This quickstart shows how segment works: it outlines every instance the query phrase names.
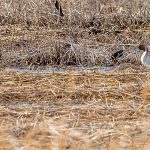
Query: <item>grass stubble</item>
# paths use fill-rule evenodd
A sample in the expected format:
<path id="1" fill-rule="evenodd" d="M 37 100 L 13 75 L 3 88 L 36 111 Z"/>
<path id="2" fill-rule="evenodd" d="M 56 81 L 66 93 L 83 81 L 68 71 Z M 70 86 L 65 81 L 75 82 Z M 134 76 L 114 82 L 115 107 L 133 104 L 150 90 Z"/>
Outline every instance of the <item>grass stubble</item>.
<path id="1" fill-rule="evenodd" d="M 0 149 L 21 149 L 26 150 L 30 149 L 35 150 L 63 150 L 68 149 L 72 150 L 103 149 L 142 149 L 146 150 L 150 149 L 149 97 L 149 70 L 140 66 L 133 50 L 141 42 L 149 45 L 150 36 L 149 31 L 150 16 L 149 1 L 117 1 L 113 2 L 109 1 L 67 1 L 63 0 L 60 2 L 64 16 L 59 14 L 54 1 L 20 1 L 18 0 L 12 1 L 0 0 L 0 57 L 0 105 Z M 114 71 L 99 73 L 95 72 L 91 73 L 81 73 L 74 72 L 46 74 L 48 73 L 17 73 L 2 70 L 8 67 L 26 67 L 31 68 L 37 66 L 57 65 L 62 66 L 71 65 L 90 66 L 103 65 L 111 63 L 110 58 L 112 52 L 121 49 L 125 49 L 123 63 Z"/>

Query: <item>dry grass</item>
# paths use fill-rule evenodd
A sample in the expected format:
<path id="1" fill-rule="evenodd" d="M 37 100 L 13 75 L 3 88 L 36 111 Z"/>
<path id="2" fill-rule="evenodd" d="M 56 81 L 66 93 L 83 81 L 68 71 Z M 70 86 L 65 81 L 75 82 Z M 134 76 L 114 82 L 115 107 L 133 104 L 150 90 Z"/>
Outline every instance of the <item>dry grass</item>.
<path id="1" fill-rule="evenodd" d="M 127 62 L 129 61 L 133 63 L 139 61 L 136 58 L 136 54 L 134 50 L 137 46 L 137 45 L 143 41 L 149 45 L 149 32 L 145 30 L 142 32 L 137 31 L 137 32 L 130 31 L 130 30 L 122 32 L 119 36 L 103 34 L 93 35 L 89 35 L 88 32 L 89 31 L 81 30 L 83 33 L 83 37 L 76 35 L 72 36 L 72 32 L 77 34 L 81 29 L 75 29 L 68 31 L 68 29 L 58 30 L 48 30 L 44 28 L 35 29 L 35 31 L 28 31 L 24 29 L 20 26 L 12 26 L 9 34 L 0 37 L 1 49 L 1 57 L 0 61 L 3 67 L 7 67 L 5 66 L 21 67 L 45 65 L 80 65 L 87 66 L 104 65 L 111 64 L 111 54 L 117 50 L 124 49 L 124 58 L 122 58 L 120 62 Z M 8 30 L 9 26 L 2 27 L 1 26 L 1 30 Z"/>
<path id="2" fill-rule="evenodd" d="M 112 29 L 114 26 L 116 30 L 123 29 L 128 27 L 132 27 L 135 29 L 136 27 L 149 25 L 150 18 L 149 15 L 149 0 L 143 1 L 138 0 L 130 1 L 127 0 L 123 1 L 119 0 L 111 2 L 110 0 L 104 1 L 96 1 L 98 0 L 90 1 L 92 0 L 76 1 L 78 2 L 73 1 L 61 0 L 60 3 L 63 9 L 64 17 L 60 17 L 58 10 L 55 7 L 55 0 L 45 1 L 47 0 L 41 1 L 36 0 L 30 1 L 21 1 L 17 0 L 11 1 L 12 0 L 5 1 L 7 0 L 1 0 L 0 6 L 1 20 L 1 24 L 24 24 L 29 26 L 32 25 L 36 25 L 52 27 L 52 26 L 56 28 L 56 26 L 60 27 L 64 26 L 77 27 L 85 27 L 94 25 L 102 29 Z"/>
<path id="3" fill-rule="evenodd" d="M 79 74 L 75 73 L 57 74 L 50 74 L 20 73 L 22 74 L 7 72 L 0 72 L 0 81 L 1 114 L 0 120 L 1 120 L 3 126 L 8 127 L 7 132 L 10 137 L 9 140 L 15 147 L 21 147 L 24 149 L 53 149 L 72 149 L 76 150 L 93 149 L 111 149 L 112 146 L 115 149 L 121 148 L 132 149 L 132 148 L 149 150 L 149 134 L 150 127 L 149 120 L 149 103 L 142 97 L 141 92 L 143 88 L 141 85 L 146 81 L 148 72 L 146 70 L 140 71 L 143 69 L 137 70 L 131 68 L 121 71 L 102 73 Z"/>
<path id="4" fill-rule="evenodd" d="M 149 46 L 150 38 L 150 4 L 149 0 L 135 0 L 131 1 L 127 0 L 104 1 L 92 0 L 85 0 L 73 1 L 61 0 L 60 2 L 64 16 L 60 15 L 58 10 L 55 7 L 55 0 L 27 0 L 1 0 L 0 3 L 0 150 L 12 150 L 16 149 L 29 150 L 88 150 L 100 150 L 125 149 L 150 150 L 150 125 L 149 118 L 150 110 L 149 108 L 150 88 L 148 83 L 149 79 L 149 70 L 140 66 L 139 56 L 132 50 L 140 43 L 144 43 Z M 118 62 L 118 69 L 103 73 L 94 71 L 94 67 L 92 73 L 82 73 L 70 71 L 62 73 L 38 73 L 32 72 L 23 73 L 7 71 L 6 67 L 22 67 L 33 68 L 54 65 L 63 67 L 75 65 L 82 66 L 106 66 L 112 64 L 111 53 L 124 48 L 124 56 Z"/>
<path id="5" fill-rule="evenodd" d="M 0 3 L 0 17 L 1 15 L 0 24 L 0 43 L 1 47 L 0 54 L 0 60 L 2 67 L 10 66 L 17 67 L 45 65 L 82 65 L 86 66 L 105 65 L 112 63 L 110 59 L 112 52 L 122 49 L 125 49 L 124 57 L 121 62 L 131 61 L 132 63 L 135 62 L 135 56 L 133 50 L 139 43 L 143 42 L 149 45 L 149 40 L 150 36 L 149 32 L 150 28 L 149 24 L 150 22 L 149 1 L 132 1 L 126 0 L 123 2 L 119 0 L 114 2 L 108 1 L 107 2 L 101 1 L 92 1 L 88 0 L 75 2 L 76 1 L 68 1 L 62 0 L 61 3 L 63 9 L 64 17 L 60 16 L 58 11 L 55 7 L 55 1 L 39 1 L 35 0 L 31 1 L 10 1 L 2 0 Z"/>
<path id="6" fill-rule="evenodd" d="M 24 149 L 43 149 L 48 150 L 46 149 L 59 150 L 63 150 L 70 149 L 75 150 L 73 149 L 80 150 L 85 150 L 88 148 L 89 148 L 89 138 L 81 134 L 82 133 L 75 130 L 69 130 L 62 126 L 62 127 L 57 126 L 59 125 L 54 125 L 49 123 L 45 123 L 40 126 L 28 132 L 24 140 L 25 146 L 25 148 L 27 144 L 27 148 Z"/>
<path id="7" fill-rule="evenodd" d="M 150 86 L 149 73 L 148 75 L 147 73 L 146 80 L 143 84 L 143 88 L 141 92 L 141 94 L 145 101 L 147 101 L 147 103 L 149 103 L 150 97 Z"/>

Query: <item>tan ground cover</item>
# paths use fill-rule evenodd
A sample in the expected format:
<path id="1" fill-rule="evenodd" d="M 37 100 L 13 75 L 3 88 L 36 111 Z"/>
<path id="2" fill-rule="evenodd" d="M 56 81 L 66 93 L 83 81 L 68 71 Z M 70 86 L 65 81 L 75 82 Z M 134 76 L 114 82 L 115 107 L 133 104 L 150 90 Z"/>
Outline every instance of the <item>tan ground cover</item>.
<path id="1" fill-rule="evenodd" d="M 109 150 L 113 146 L 117 149 L 121 147 L 126 148 L 149 149 L 149 133 L 150 129 L 149 114 L 149 101 L 148 94 L 144 91 L 148 89 L 148 85 L 144 85 L 148 80 L 148 74 L 147 70 L 140 71 L 133 69 L 125 69 L 127 70 L 104 73 L 93 73 L 85 74 L 87 73 L 80 74 L 76 73 L 56 74 L 21 73 L 3 72 L 0 73 L 0 96 L 1 104 L 0 113 L 1 127 L 5 126 L 5 132 L 3 132 L 5 136 L 2 137 L 2 143 L 10 142 L 15 147 L 21 147 L 25 149 L 86 149 L 91 145 L 91 149 L 108 148 Z M 62 139 L 65 141 L 62 144 Z"/>
<path id="2" fill-rule="evenodd" d="M 133 50 L 140 44 L 146 44 L 149 49 L 150 41 L 150 0 L 123 0 L 104 0 L 69 0 L 59 0 L 64 16 L 60 15 L 58 8 L 55 7 L 55 0 L 21 0 L 1 0 L 0 3 L 0 150 L 125 150 L 150 150 L 150 108 L 149 104 L 150 98 L 150 90 L 149 69 L 142 67 L 139 58 L 142 53 L 137 53 Z M 124 49 L 123 57 L 119 58 L 117 64 L 112 64 L 111 56 L 114 52 Z M 51 71 L 47 73 L 38 69 L 50 68 L 66 68 L 64 72 L 60 73 Z M 100 72 L 95 69 L 108 68 L 113 65 L 112 70 Z M 81 74 L 73 68 L 78 67 Z M 89 71 L 83 67 L 93 68 Z M 27 70 L 22 73 L 20 69 Z M 41 73 L 36 73 L 37 69 Z"/>

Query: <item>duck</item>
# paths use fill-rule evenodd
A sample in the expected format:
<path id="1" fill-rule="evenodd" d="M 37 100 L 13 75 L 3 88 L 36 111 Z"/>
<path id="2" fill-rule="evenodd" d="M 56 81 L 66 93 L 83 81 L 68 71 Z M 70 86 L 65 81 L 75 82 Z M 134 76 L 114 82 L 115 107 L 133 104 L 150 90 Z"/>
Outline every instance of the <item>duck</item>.
<path id="1" fill-rule="evenodd" d="M 114 64 L 115 63 L 116 64 L 118 62 L 119 58 L 123 56 L 123 54 L 124 50 L 120 50 L 116 52 L 111 55 L 111 58 Z"/>
<path id="2" fill-rule="evenodd" d="M 148 55 L 148 47 L 145 45 L 141 44 L 140 46 L 139 44 L 139 47 L 135 49 L 137 52 L 143 51 L 143 54 L 141 56 L 141 62 L 144 66 L 149 67 L 150 67 L 150 55 Z"/>

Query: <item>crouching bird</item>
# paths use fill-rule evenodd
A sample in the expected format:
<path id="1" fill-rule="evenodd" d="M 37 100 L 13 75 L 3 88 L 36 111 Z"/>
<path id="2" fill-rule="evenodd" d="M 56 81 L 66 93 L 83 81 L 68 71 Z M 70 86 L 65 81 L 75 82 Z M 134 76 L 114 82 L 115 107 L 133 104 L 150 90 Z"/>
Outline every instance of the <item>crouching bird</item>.
<path id="1" fill-rule="evenodd" d="M 124 50 L 120 50 L 116 52 L 111 55 L 111 58 L 114 64 L 116 64 L 118 62 L 119 58 L 123 56 L 123 54 Z"/>

